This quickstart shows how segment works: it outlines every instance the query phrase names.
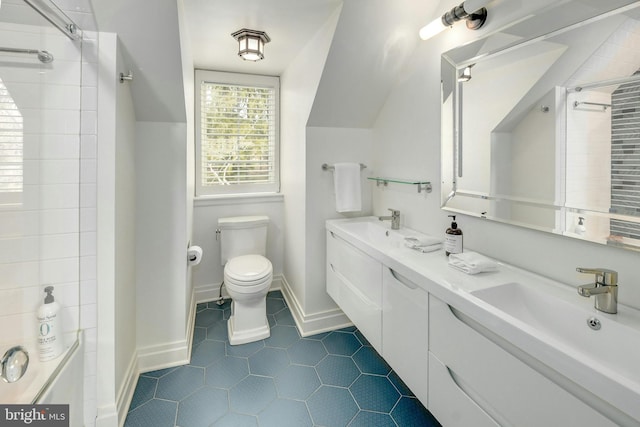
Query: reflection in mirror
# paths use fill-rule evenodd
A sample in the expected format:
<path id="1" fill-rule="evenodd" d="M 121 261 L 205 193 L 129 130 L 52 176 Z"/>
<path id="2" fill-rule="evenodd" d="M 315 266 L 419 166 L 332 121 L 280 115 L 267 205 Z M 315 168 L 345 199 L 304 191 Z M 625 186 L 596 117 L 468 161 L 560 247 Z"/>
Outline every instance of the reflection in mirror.
<path id="1" fill-rule="evenodd" d="M 586 21 L 549 29 L 541 20 L 554 11 L 545 9 L 540 15 L 518 25 L 523 27 L 521 33 L 531 34 L 529 28 L 547 28 L 547 34 L 519 39 L 517 26 L 446 53 L 442 56 L 442 201 L 445 209 L 602 243 L 640 250 L 640 48 L 640 8 L 637 1 L 625 6 L 617 2 L 603 5 L 607 10 L 592 10 Z"/>

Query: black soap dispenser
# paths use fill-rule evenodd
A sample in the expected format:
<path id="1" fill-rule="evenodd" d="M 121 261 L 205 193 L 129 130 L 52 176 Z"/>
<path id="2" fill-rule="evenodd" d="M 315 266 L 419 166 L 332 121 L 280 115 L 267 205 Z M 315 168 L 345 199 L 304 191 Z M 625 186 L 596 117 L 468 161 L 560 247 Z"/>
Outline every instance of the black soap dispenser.
<path id="1" fill-rule="evenodd" d="M 456 221 L 455 223 L 456 215 L 449 215 L 449 217 L 452 217 L 452 222 L 450 227 L 446 231 L 444 245 L 446 256 L 463 252 L 463 234 L 462 230 L 458 228 Z"/>

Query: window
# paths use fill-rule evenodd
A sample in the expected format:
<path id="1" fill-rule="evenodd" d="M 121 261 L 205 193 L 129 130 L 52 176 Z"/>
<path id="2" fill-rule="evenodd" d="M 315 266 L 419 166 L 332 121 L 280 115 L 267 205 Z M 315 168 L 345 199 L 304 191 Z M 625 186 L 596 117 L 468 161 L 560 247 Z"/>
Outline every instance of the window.
<path id="1" fill-rule="evenodd" d="M 23 119 L 22 115 L 4 82 L 0 78 L 0 205 L 20 204 L 23 188 Z"/>
<path id="2" fill-rule="evenodd" d="M 279 79 L 275 77 L 260 76 L 196 70 L 196 195 L 278 192 L 279 188 Z"/>

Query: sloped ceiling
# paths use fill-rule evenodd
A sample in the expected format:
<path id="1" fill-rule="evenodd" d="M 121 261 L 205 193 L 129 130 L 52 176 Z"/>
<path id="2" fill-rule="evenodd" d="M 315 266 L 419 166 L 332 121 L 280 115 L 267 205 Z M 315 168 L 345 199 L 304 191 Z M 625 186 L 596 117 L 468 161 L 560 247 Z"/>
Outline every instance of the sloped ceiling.
<path id="1" fill-rule="evenodd" d="M 433 0 L 345 0 L 341 14 L 308 123 L 309 126 L 367 128 L 372 127 L 391 89 L 401 74 L 404 66 L 419 42 L 418 30 L 432 19 L 440 2 Z"/>
<path id="2" fill-rule="evenodd" d="M 117 33 L 121 42 L 123 55 L 127 68 L 124 72 L 131 70 L 135 79 L 130 83 L 137 121 L 174 122 L 186 122 L 184 98 L 177 6 L 176 0 L 90 0 L 99 31 Z"/>

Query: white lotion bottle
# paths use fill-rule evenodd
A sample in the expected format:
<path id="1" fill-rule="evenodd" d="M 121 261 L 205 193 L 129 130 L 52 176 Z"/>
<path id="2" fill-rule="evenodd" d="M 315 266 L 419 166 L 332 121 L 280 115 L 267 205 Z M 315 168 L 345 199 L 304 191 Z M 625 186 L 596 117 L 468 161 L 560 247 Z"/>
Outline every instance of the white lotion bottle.
<path id="1" fill-rule="evenodd" d="M 39 307 L 37 316 L 39 324 L 38 339 L 40 361 L 44 362 L 57 358 L 63 351 L 63 339 L 60 328 L 60 320 L 58 315 L 60 310 L 60 304 L 56 302 L 52 293 L 55 287 L 51 286 L 47 286 L 43 291 L 48 294 L 44 299 L 44 303 Z"/>

